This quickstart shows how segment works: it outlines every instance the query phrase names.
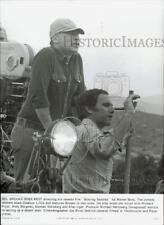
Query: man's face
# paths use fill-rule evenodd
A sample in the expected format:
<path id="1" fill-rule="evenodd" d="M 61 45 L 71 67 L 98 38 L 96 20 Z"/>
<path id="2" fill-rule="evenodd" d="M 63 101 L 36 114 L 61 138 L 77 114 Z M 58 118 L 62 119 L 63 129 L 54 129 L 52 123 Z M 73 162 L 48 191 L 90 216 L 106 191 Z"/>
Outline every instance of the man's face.
<path id="1" fill-rule="evenodd" d="M 57 42 L 58 48 L 59 48 L 65 52 L 68 53 L 73 53 L 78 51 L 79 43 L 79 33 L 78 35 L 77 31 L 71 31 L 73 32 L 59 33 L 57 36 Z"/>
<path id="2" fill-rule="evenodd" d="M 89 112 L 91 112 L 91 116 L 90 117 L 97 125 L 100 129 L 111 124 L 112 117 L 114 112 L 113 105 L 111 102 L 109 95 L 105 94 L 100 94 L 98 97 L 97 102 L 94 108 Z"/>

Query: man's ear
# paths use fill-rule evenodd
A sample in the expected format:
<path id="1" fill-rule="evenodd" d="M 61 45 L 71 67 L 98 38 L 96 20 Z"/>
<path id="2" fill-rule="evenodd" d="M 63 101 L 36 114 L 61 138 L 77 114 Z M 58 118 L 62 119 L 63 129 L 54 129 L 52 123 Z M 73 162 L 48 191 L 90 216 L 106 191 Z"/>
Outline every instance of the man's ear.
<path id="1" fill-rule="evenodd" d="M 93 110 L 92 109 L 87 107 L 86 105 L 85 108 L 85 109 L 88 114 L 92 114 L 93 112 Z"/>
<path id="2" fill-rule="evenodd" d="M 58 43 L 58 34 L 55 34 L 52 38 L 52 42 L 55 44 Z"/>

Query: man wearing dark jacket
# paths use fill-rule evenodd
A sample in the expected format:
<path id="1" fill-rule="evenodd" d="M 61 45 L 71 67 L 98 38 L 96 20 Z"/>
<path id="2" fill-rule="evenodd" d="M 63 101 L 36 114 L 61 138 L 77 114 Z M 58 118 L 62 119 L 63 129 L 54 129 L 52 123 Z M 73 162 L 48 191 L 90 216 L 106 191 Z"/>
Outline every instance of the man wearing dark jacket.
<path id="1" fill-rule="evenodd" d="M 68 19 L 57 19 L 50 25 L 50 46 L 42 49 L 35 57 L 32 66 L 32 75 L 28 91 L 27 97 L 20 111 L 11 135 L 15 159 L 14 165 L 15 173 L 15 178 L 17 182 L 21 182 L 26 179 L 25 176 L 26 169 L 31 155 L 34 143 L 32 136 L 35 131 L 43 132 L 48 128 L 52 121 L 61 118 L 68 116 L 76 116 L 76 109 L 74 106 L 74 102 L 79 94 L 83 92 L 85 88 L 84 81 L 82 59 L 78 52 L 79 40 L 79 34 L 84 34 L 83 30 L 75 25 L 74 22 Z"/>

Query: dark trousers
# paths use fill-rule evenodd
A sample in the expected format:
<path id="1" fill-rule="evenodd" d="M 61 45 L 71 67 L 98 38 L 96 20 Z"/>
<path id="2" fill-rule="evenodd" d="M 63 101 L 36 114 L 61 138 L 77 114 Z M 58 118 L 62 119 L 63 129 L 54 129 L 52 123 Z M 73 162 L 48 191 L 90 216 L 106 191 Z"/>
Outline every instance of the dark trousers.
<path id="1" fill-rule="evenodd" d="M 21 182 L 26 181 L 25 173 L 29 162 L 32 151 L 33 150 L 34 142 L 32 138 L 34 132 L 38 131 L 36 130 L 31 128 L 27 128 L 17 124 L 15 124 L 11 134 L 12 145 L 14 154 L 14 174 L 16 182 Z"/>

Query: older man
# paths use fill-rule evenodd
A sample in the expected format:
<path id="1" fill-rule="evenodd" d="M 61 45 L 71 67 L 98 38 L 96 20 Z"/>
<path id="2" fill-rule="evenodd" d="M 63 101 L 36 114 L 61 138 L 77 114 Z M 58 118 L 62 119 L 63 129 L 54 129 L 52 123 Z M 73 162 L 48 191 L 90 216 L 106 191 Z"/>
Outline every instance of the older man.
<path id="1" fill-rule="evenodd" d="M 32 138 L 33 132 L 38 131 L 43 132 L 50 125 L 52 121 L 67 116 L 76 116 L 76 108 L 73 106 L 77 96 L 84 91 L 85 87 L 84 83 L 82 59 L 78 53 L 79 39 L 79 34 L 84 34 L 83 30 L 75 25 L 75 23 L 69 19 L 62 19 L 58 19 L 53 22 L 50 27 L 50 46 L 42 49 L 35 57 L 32 66 L 32 75 L 26 100 L 23 105 L 16 122 L 11 135 L 13 143 L 12 144 L 14 149 L 15 159 L 14 167 L 15 169 L 15 177 L 17 182 L 22 182 L 30 158 L 34 143 Z"/>

